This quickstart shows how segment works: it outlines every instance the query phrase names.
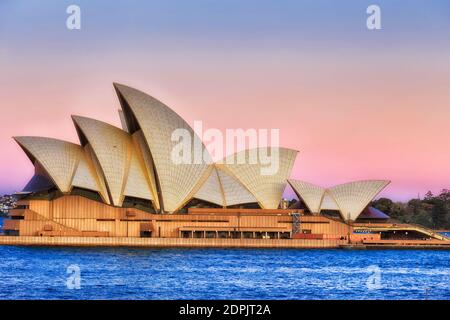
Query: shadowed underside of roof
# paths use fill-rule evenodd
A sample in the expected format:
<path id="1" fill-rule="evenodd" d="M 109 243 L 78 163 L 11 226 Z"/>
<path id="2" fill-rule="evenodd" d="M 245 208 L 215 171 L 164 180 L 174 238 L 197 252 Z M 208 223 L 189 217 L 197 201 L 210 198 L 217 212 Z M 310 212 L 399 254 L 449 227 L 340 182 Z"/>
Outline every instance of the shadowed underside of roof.
<path id="1" fill-rule="evenodd" d="M 45 170 L 39 163 L 40 162 L 36 162 L 35 165 L 35 174 L 22 190 L 22 192 L 36 192 L 48 190 L 54 187 L 56 187 L 54 183 Z"/>
<path id="2" fill-rule="evenodd" d="M 359 216 L 358 218 L 363 219 L 389 219 L 390 217 L 383 212 L 373 207 L 367 207 Z"/>

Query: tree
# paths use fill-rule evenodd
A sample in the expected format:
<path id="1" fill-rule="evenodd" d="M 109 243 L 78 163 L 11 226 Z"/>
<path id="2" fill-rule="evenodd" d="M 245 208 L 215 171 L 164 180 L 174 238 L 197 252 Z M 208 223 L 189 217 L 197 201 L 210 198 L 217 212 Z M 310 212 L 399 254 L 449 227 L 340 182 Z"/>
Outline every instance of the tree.
<path id="1" fill-rule="evenodd" d="M 450 190 L 448 189 L 443 189 L 439 195 L 438 198 L 445 202 L 445 203 L 447 206 L 450 205 Z"/>
<path id="2" fill-rule="evenodd" d="M 433 225 L 434 228 L 443 228 L 447 226 L 447 215 L 448 211 L 446 205 L 446 204 L 442 199 L 436 198 L 435 197 L 434 201 L 433 206 L 431 214 Z"/>
<path id="3" fill-rule="evenodd" d="M 414 215 L 414 220 L 410 222 L 413 223 L 418 224 L 426 227 L 431 228 L 433 225 L 431 217 L 432 216 L 425 211 L 422 212 L 416 215 Z"/>
<path id="4" fill-rule="evenodd" d="M 408 222 L 409 220 L 407 214 L 406 206 L 404 203 L 398 202 L 396 202 L 392 204 L 390 215 L 391 217 L 399 220 L 404 222 Z"/>
<path id="5" fill-rule="evenodd" d="M 408 202 L 408 208 L 411 213 L 415 215 L 420 214 L 423 209 L 422 201 L 419 199 L 413 199 Z"/>
<path id="6" fill-rule="evenodd" d="M 432 200 L 434 197 L 433 193 L 430 191 L 428 191 L 425 195 L 424 200 Z"/>
<path id="7" fill-rule="evenodd" d="M 419 224 L 430 228 L 441 229 L 450 229 L 450 189 L 444 189 L 436 196 L 430 191 L 428 191 L 423 199 L 412 199 L 406 203 L 398 202 L 394 202 L 387 198 L 381 198 L 372 202 L 372 206 L 384 212 L 394 219 L 404 223 L 410 223 Z"/>

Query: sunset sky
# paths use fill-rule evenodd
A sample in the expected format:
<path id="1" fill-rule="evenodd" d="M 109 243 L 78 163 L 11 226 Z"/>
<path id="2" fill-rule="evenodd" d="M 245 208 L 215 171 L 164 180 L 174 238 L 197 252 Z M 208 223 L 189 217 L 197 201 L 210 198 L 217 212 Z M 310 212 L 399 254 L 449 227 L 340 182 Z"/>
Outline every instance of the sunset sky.
<path id="1" fill-rule="evenodd" d="M 18 135 L 48 136 L 79 143 L 70 116 L 74 114 L 95 118 L 119 126 L 118 103 L 112 84 L 118 82 L 144 91 L 166 103 L 190 123 L 200 119 L 206 128 L 279 128 L 281 146 L 300 150 L 292 176 L 324 187 L 358 179 L 388 179 L 393 181 L 380 195 L 403 201 L 428 192 L 450 187 L 450 1 L 344 1 L 254 0 L 84 1 L 0 0 L 0 194 L 20 191 L 33 173 L 33 165 L 11 137 Z M 366 29 L 367 8 L 371 3 L 381 6 L 382 30 Z M 75 3 L 81 7 L 81 30 L 66 29 L 66 7 Z"/>

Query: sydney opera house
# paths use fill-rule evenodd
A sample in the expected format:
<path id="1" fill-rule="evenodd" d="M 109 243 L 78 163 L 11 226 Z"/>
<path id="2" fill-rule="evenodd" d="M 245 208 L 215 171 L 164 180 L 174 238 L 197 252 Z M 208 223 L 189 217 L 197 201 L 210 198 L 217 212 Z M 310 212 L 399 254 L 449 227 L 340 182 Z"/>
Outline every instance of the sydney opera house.
<path id="1" fill-rule="evenodd" d="M 332 247 L 351 242 L 376 242 L 400 237 L 418 239 L 428 238 L 437 239 L 432 233 L 422 229 L 392 224 L 387 215 L 369 206 L 372 200 L 390 183 L 386 180 L 357 181 L 326 188 L 302 181 L 289 179 L 298 151 L 285 148 L 276 148 L 279 163 L 277 172 L 269 175 L 260 174 L 263 163 L 246 161 L 237 163 L 231 157 L 239 156 L 246 160 L 258 153 L 259 149 L 244 150 L 219 162 L 203 161 L 196 163 L 174 163 L 171 157 L 175 142 L 171 138 L 174 130 L 184 128 L 207 155 L 206 147 L 194 131 L 178 114 L 158 100 L 138 90 L 119 84 L 113 84 L 122 108 L 119 112 L 122 128 L 81 116 L 71 116 L 80 144 L 50 138 L 23 136 L 14 138 L 33 164 L 35 172 L 22 191 L 17 193 L 18 203 L 4 223 L 4 235 L 33 238 L 62 239 L 68 243 L 100 244 L 132 245 L 239 246 Z M 282 198 L 286 186 L 291 186 L 298 198 L 298 202 L 289 206 Z"/>

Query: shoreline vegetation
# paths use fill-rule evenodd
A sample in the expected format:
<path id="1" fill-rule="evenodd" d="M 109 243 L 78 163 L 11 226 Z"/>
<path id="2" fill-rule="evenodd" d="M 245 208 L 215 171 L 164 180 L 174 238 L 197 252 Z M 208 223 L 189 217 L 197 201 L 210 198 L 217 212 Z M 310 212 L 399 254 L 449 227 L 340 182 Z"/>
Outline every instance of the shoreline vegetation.
<path id="1" fill-rule="evenodd" d="M 443 189 L 438 195 L 434 195 L 431 191 L 428 191 L 423 199 L 412 199 L 405 203 L 403 202 L 395 202 L 387 198 L 380 198 L 372 202 L 370 205 L 390 216 L 391 218 L 403 223 L 416 224 L 421 225 L 428 228 L 445 232 L 450 230 L 450 189 Z"/>

